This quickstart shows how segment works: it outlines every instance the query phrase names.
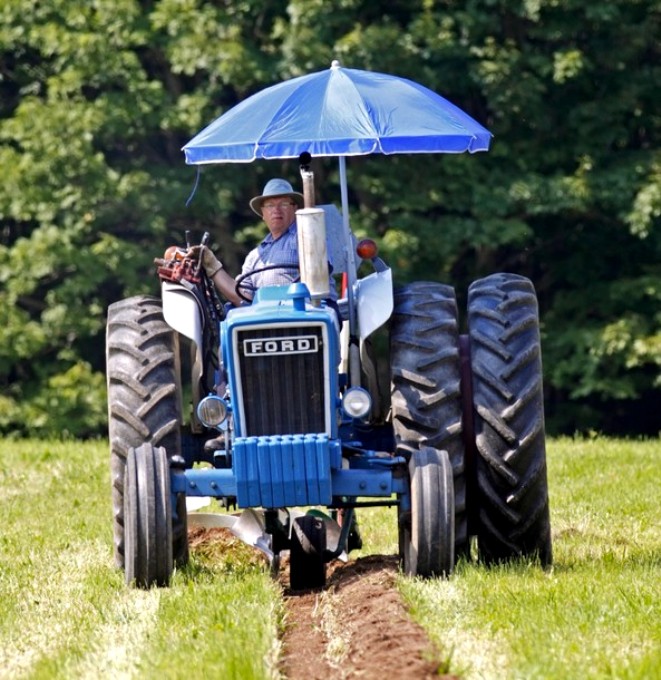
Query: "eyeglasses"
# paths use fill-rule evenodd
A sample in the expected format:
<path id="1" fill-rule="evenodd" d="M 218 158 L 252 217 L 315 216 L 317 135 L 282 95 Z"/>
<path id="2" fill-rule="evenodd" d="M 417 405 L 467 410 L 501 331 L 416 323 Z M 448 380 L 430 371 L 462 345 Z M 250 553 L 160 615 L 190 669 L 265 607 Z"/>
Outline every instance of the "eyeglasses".
<path id="1" fill-rule="evenodd" d="M 294 202 L 289 200 L 290 201 L 267 202 L 262 205 L 262 208 L 266 210 L 272 210 L 277 208 L 281 208 L 283 209 L 292 206 L 296 205 Z"/>

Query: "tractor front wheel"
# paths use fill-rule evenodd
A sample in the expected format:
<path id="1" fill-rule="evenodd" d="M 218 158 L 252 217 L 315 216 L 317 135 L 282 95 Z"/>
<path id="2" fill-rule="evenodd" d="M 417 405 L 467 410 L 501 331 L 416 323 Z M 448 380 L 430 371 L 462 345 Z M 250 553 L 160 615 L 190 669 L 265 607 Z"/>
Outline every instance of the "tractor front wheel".
<path id="1" fill-rule="evenodd" d="M 170 475 L 168 459 L 164 448 L 157 448 L 150 444 L 145 444 L 137 449 L 131 448 L 127 459 L 124 484 L 124 505 L 125 575 L 126 583 L 145 588 L 169 585 L 173 567 L 173 547 L 172 512 L 170 490 Z"/>
<path id="2" fill-rule="evenodd" d="M 414 452 L 409 463 L 411 508 L 409 517 L 400 523 L 400 541 L 405 573 L 412 576 L 418 575 L 423 577 L 442 576 L 449 576 L 453 570 L 455 559 L 454 489 L 452 468 L 447 452 L 427 447 Z"/>

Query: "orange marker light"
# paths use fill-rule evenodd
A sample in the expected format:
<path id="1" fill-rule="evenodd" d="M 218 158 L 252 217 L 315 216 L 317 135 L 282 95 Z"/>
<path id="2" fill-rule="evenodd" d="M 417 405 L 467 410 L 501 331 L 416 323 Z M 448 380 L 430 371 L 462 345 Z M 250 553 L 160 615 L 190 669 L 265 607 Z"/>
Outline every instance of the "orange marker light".
<path id="1" fill-rule="evenodd" d="M 356 251 L 359 257 L 363 259 L 371 259 L 377 256 L 378 252 L 378 248 L 376 244 L 373 240 L 369 239 L 363 239 L 358 243 L 356 247 Z"/>

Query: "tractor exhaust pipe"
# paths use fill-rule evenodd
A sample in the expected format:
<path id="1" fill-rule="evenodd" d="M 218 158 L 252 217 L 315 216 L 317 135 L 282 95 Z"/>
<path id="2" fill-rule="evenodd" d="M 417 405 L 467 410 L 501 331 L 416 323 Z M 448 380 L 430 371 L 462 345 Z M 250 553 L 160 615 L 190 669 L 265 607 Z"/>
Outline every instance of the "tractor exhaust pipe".
<path id="1" fill-rule="evenodd" d="M 300 171 L 302 180 L 304 201 L 304 208 L 312 208 L 316 206 L 314 184 L 314 174 L 310 167 L 311 160 L 311 156 L 308 152 L 304 152 L 299 155 Z"/>
<path id="2" fill-rule="evenodd" d="M 304 208 L 296 211 L 298 241 L 299 261 L 301 280 L 309 289 L 313 304 L 318 306 L 321 300 L 330 296 L 328 259 L 326 235 L 325 214 L 323 209 L 315 207 L 314 174 L 309 165 L 311 158 L 310 153 L 304 152 L 299 156 L 301 176 L 303 182 Z"/>

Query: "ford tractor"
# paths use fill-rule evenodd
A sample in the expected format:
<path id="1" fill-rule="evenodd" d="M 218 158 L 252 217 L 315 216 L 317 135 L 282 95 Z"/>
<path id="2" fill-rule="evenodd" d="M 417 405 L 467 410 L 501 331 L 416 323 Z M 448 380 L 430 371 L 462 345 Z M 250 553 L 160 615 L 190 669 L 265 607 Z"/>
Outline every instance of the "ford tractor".
<path id="1" fill-rule="evenodd" d="M 250 299 L 241 276 L 235 283 L 246 304 L 233 307 L 221 301 L 198 261 L 187 257 L 190 236 L 156 260 L 161 296 L 133 296 L 110 305 L 107 320 L 107 371 L 115 560 L 129 583 L 141 587 L 168 585 L 175 569 L 188 563 L 188 525 L 222 526 L 263 552 L 276 573 L 282 554 L 288 554 L 292 590 L 323 587 L 328 563 L 360 545 L 355 510 L 370 506 L 390 506 L 397 523 L 401 566 L 407 575 L 448 577 L 460 557 L 492 563 L 527 557 L 548 566 L 552 559 L 546 470 L 541 358 L 537 301 L 532 282 L 518 274 L 498 273 L 474 282 L 467 291 L 466 333 L 461 333 L 454 288 L 441 282 L 413 282 L 394 289 L 391 268 L 380 258 L 374 241 L 357 241 L 334 205 L 314 206 L 310 168 L 302 164 L 306 206 L 297 212 L 299 260 L 297 281 L 289 286 L 261 288 Z M 370 348 L 370 337 L 381 327 L 388 335 L 387 367 L 389 387 L 380 390 L 378 376 L 385 374 Z M 343 280 L 338 305 L 328 305 L 328 261 Z M 191 512 L 195 501 L 218 499 L 218 513 Z"/>

